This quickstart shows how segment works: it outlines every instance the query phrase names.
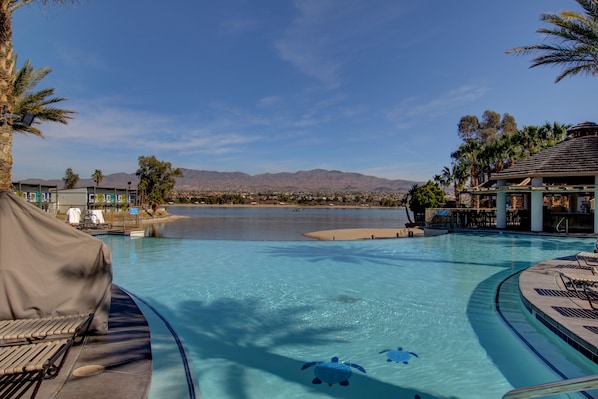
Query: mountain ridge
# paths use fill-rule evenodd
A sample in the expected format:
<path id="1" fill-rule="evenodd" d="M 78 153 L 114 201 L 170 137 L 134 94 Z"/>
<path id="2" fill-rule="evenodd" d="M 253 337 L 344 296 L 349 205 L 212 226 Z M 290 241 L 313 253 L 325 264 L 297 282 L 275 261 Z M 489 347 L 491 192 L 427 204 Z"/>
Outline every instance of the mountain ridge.
<path id="1" fill-rule="evenodd" d="M 224 172 L 188 169 L 181 168 L 183 174 L 183 178 L 177 178 L 174 191 L 215 192 L 270 192 L 274 191 L 293 192 L 328 192 L 332 191 L 347 192 L 406 192 L 414 185 L 422 182 L 398 179 L 393 180 L 351 172 L 344 172 L 336 170 L 315 169 L 307 171 L 267 173 L 252 175 L 242 172 Z M 138 180 L 136 175 L 122 172 L 108 175 L 101 181 L 100 186 L 108 187 L 127 188 L 130 181 L 132 189 L 137 186 Z M 63 187 L 63 179 L 52 179 L 48 180 L 33 178 L 20 181 L 25 184 L 42 184 Z M 84 179 L 79 179 L 77 187 L 95 186 L 92 178 Z"/>

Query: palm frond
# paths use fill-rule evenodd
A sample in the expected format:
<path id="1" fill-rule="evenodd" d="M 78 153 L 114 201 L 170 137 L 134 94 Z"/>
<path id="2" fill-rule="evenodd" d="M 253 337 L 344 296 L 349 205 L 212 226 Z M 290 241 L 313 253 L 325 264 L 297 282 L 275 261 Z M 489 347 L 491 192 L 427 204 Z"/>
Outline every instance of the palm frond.
<path id="1" fill-rule="evenodd" d="M 66 124 L 76 112 L 66 109 L 60 108 L 55 105 L 68 99 L 54 96 L 55 88 L 46 88 L 35 91 L 35 87 L 51 72 L 51 68 L 47 67 L 36 69 L 32 66 L 28 59 L 20 69 L 15 72 L 14 93 L 14 101 L 11 107 L 11 113 L 19 115 L 24 115 L 28 113 L 35 115 L 36 119 L 32 126 L 27 126 L 17 121 L 13 123 L 13 131 L 20 133 L 27 133 L 42 137 L 44 136 L 38 126 L 43 122 L 54 122 Z"/>
<path id="2" fill-rule="evenodd" d="M 569 76 L 580 75 L 593 75 L 598 74 L 598 0 L 576 0 L 585 11 L 585 15 L 575 11 L 565 10 L 558 13 L 542 13 L 540 20 L 553 26 L 549 28 L 543 27 L 536 30 L 552 42 L 552 44 L 539 44 L 517 47 L 506 51 L 507 54 L 515 53 L 524 55 L 541 53 L 533 59 L 530 68 L 546 65 L 563 67 L 563 71 L 555 78 L 555 83 Z"/>

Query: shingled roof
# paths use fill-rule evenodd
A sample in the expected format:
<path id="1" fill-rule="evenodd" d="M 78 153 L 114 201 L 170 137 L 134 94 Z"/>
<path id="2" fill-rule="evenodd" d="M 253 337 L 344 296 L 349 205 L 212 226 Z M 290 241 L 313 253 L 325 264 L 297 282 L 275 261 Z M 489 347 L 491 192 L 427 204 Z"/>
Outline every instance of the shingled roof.
<path id="1" fill-rule="evenodd" d="M 563 141 L 545 150 L 530 157 L 517 162 L 514 166 L 492 175 L 492 180 L 502 180 L 517 179 L 527 177 L 572 176 L 593 176 L 598 175 L 598 136 L 582 136 Z"/>

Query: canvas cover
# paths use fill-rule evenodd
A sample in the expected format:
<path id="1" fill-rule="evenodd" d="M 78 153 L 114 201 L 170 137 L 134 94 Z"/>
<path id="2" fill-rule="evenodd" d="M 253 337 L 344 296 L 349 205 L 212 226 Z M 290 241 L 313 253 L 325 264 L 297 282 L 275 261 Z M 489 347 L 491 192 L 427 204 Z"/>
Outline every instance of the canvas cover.
<path id="1" fill-rule="evenodd" d="M 0 320 L 28 318 L 85 313 L 95 313 L 91 329 L 99 333 L 106 333 L 108 329 L 108 319 L 111 297 L 112 271 L 112 263 L 110 250 L 103 242 L 81 231 L 28 203 L 11 192 L 0 189 Z"/>
<path id="2" fill-rule="evenodd" d="M 102 210 L 92 210 L 91 213 L 91 222 L 95 224 L 104 224 L 105 222 Z"/>
<path id="3" fill-rule="evenodd" d="M 70 208 L 67 210 L 66 217 L 66 222 L 70 223 L 72 225 L 76 225 L 80 223 L 81 217 L 81 210 L 78 208 Z"/>

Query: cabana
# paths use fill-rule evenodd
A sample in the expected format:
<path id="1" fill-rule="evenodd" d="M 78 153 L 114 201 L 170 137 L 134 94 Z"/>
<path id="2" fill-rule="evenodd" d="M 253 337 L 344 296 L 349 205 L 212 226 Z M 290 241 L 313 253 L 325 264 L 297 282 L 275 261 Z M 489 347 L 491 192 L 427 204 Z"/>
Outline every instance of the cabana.
<path id="1" fill-rule="evenodd" d="M 569 129 L 569 138 L 526 159 L 521 160 L 511 167 L 492 175 L 489 184 L 462 191 L 473 195 L 490 197 L 496 205 L 495 216 L 495 227 L 499 229 L 508 229 L 511 213 L 522 212 L 529 216 L 529 224 L 524 227 L 531 232 L 580 232 L 598 234 L 598 214 L 595 210 L 595 199 L 598 193 L 598 125 L 591 122 L 584 122 Z"/>
<path id="2" fill-rule="evenodd" d="M 33 319 L 51 316 L 86 314 L 95 314 L 90 329 L 98 333 L 107 333 L 109 311 L 111 298 L 112 270 L 111 254 L 107 246 L 98 239 L 78 230 L 33 206 L 9 191 L 0 189 L 0 320 Z"/>

